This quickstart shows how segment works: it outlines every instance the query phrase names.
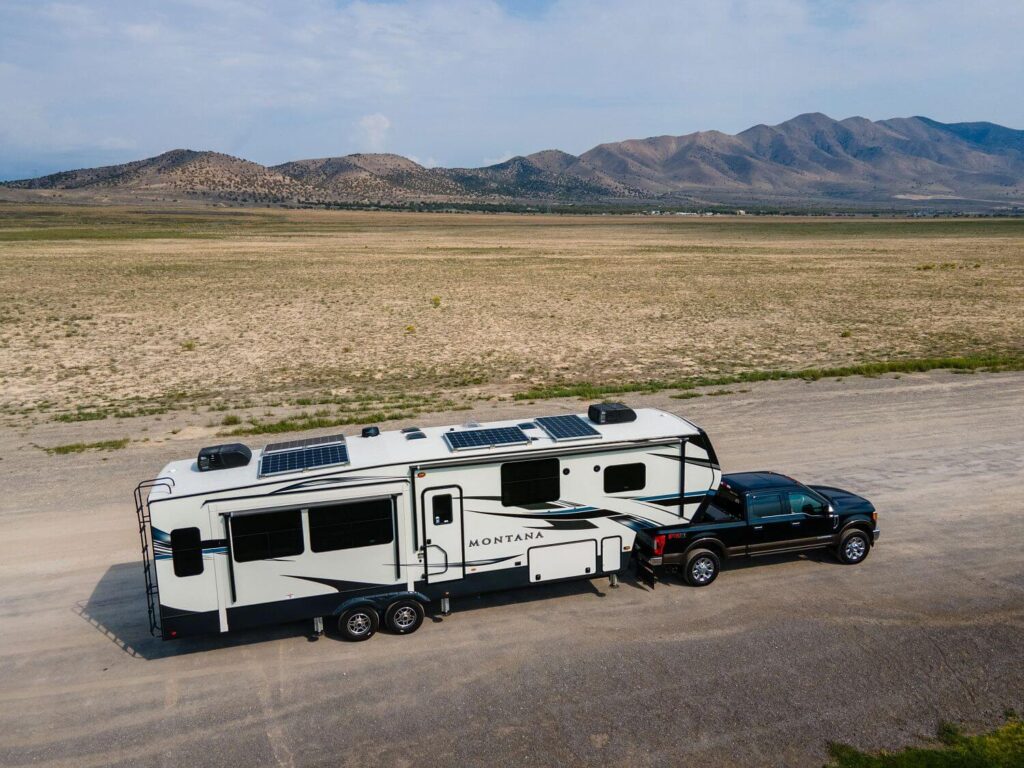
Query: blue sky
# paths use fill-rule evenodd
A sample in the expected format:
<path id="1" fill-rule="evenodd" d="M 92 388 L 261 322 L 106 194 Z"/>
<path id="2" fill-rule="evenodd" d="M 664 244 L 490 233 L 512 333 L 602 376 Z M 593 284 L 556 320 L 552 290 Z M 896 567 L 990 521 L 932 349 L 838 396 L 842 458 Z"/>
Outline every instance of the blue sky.
<path id="1" fill-rule="evenodd" d="M 217 150 L 265 163 L 362 151 L 395 151 L 427 164 L 477 166 L 555 146 L 577 154 L 601 142 L 707 129 L 735 132 L 760 122 L 776 123 L 803 112 L 820 111 L 838 118 L 859 114 L 873 119 L 920 114 L 944 121 L 983 120 L 1024 128 L 1024 2 L 971 1 L 825 0 L 479 0 L 343 2 L 328 0 L 81 0 L 0 0 L 0 178 L 24 177 L 69 168 L 137 159 L 178 147 Z"/>

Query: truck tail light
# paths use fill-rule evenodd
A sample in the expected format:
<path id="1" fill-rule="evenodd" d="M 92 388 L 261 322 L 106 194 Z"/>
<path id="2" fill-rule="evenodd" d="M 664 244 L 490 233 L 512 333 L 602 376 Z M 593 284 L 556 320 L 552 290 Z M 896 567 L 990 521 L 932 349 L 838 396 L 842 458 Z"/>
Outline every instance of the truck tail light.
<path id="1" fill-rule="evenodd" d="M 653 554 L 657 556 L 663 555 L 666 541 L 666 535 L 662 534 L 658 534 L 653 537 Z"/>

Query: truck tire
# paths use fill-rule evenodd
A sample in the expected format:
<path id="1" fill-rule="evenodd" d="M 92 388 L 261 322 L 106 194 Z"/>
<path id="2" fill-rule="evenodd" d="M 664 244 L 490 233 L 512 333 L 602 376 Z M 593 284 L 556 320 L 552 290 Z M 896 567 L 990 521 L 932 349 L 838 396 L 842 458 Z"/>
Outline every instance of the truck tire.
<path id="1" fill-rule="evenodd" d="M 379 627 L 379 616 L 376 610 L 368 604 L 351 608 L 343 612 L 338 618 L 338 631 L 343 639 L 353 642 L 365 641 L 372 637 L 377 631 Z"/>
<path id="2" fill-rule="evenodd" d="M 425 613 L 423 606 L 419 601 L 412 599 L 401 599 L 390 604 L 386 610 L 384 618 L 385 625 L 390 632 L 400 635 L 408 635 L 419 629 L 423 622 Z"/>
<path id="3" fill-rule="evenodd" d="M 852 530 L 843 535 L 836 552 L 837 557 L 841 563 L 853 565 L 863 561 L 870 550 L 870 540 L 867 534 L 860 530 Z"/>
<path id="4" fill-rule="evenodd" d="M 709 585 L 716 579 L 720 569 L 720 559 L 716 553 L 707 549 L 696 549 L 687 554 L 683 576 L 687 584 L 694 587 L 701 587 Z"/>

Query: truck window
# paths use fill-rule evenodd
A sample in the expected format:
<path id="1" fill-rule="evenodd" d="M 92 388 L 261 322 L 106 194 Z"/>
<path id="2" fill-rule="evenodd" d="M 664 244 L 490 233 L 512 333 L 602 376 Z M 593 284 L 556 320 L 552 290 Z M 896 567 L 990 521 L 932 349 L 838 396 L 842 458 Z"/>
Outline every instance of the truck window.
<path id="1" fill-rule="evenodd" d="M 453 523 L 453 498 L 451 494 L 435 495 L 432 500 L 432 516 L 434 525 L 444 525 Z"/>
<path id="2" fill-rule="evenodd" d="M 390 497 L 370 500 L 309 508 L 310 545 L 313 552 L 335 551 L 390 543 L 394 540 L 393 501 Z"/>
<path id="3" fill-rule="evenodd" d="M 752 518 L 763 518 L 782 515 L 789 513 L 783 511 L 779 494 L 759 494 L 750 498 L 750 506 Z"/>
<path id="4" fill-rule="evenodd" d="M 231 544 L 235 561 L 239 563 L 265 559 L 287 557 L 302 554 L 304 550 L 301 515 L 301 509 L 279 511 L 235 516 L 231 517 Z"/>
<path id="5" fill-rule="evenodd" d="M 198 527 L 190 527 L 172 530 L 170 534 L 174 574 L 178 577 L 184 577 L 202 574 L 204 569 L 200 532 Z"/>
<path id="6" fill-rule="evenodd" d="M 822 515 L 825 511 L 825 505 L 819 500 L 804 492 L 789 492 L 788 497 L 789 511 L 793 514 Z"/>
<path id="7" fill-rule="evenodd" d="M 558 458 L 536 460 L 506 463 L 501 465 L 501 495 L 502 505 L 506 507 L 554 501 L 560 498 L 560 479 Z"/>
<path id="8" fill-rule="evenodd" d="M 604 493 L 615 493 L 628 491 L 641 490 L 646 486 L 646 464 L 640 463 L 612 465 L 605 468 L 603 477 Z"/>
<path id="9" fill-rule="evenodd" d="M 744 517 L 744 510 L 743 499 L 734 491 L 728 488 L 720 486 L 707 508 L 700 522 L 725 522 L 742 521 Z"/>

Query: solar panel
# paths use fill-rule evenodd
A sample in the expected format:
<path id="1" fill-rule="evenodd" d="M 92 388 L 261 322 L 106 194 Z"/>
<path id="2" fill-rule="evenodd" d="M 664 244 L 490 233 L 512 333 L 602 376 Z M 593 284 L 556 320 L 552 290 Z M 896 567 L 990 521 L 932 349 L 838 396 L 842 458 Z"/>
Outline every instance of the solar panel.
<path id="1" fill-rule="evenodd" d="M 527 444 L 530 440 L 519 427 L 506 427 L 446 432 L 444 436 L 452 450 L 456 451 L 503 445 Z"/>
<path id="2" fill-rule="evenodd" d="M 593 437 L 600 437 L 602 434 L 578 415 L 561 415 L 559 416 L 540 417 L 535 420 L 548 435 L 556 441 L 578 440 Z"/>
<path id="3" fill-rule="evenodd" d="M 264 449 L 263 455 L 289 450 L 345 442 L 345 436 L 341 434 L 307 438 L 297 440 L 274 443 L 267 445 Z"/>
<path id="4" fill-rule="evenodd" d="M 344 464 L 349 462 L 348 452 L 345 444 L 336 443 L 331 445 L 317 446 L 288 450 L 281 450 L 268 454 L 264 453 L 261 460 L 260 475 L 264 476 L 296 472 L 309 469 Z"/>

